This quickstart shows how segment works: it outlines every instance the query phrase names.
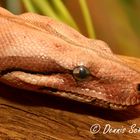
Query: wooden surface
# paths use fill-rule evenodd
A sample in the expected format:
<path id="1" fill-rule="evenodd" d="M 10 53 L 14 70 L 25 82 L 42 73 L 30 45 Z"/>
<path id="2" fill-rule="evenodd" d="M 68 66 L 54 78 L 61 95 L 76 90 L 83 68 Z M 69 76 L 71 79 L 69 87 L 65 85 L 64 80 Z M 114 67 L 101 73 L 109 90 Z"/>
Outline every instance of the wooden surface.
<path id="1" fill-rule="evenodd" d="M 98 108 L 78 102 L 56 97 L 45 95 L 27 91 L 19 90 L 0 84 L 0 140 L 95 140 L 93 139 L 100 140 L 118 140 L 116 139 L 122 140 L 126 139 L 127 140 L 140 140 L 140 108 L 138 105 L 134 110 L 134 108 L 124 111 L 116 111 Z M 112 128 L 121 129 L 121 132 L 119 134 L 115 134 L 111 133 L 103 134 L 104 129 L 107 124 L 110 124 Z M 129 64 L 134 66 L 137 70 L 140 70 L 140 60 L 130 59 L 122 57 L 131 63 Z M 95 124 L 98 124 L 102 127 L 98 133 L 94 134 L 90 132 L 90 127 Z M 129 133 L 130 127 L 135 123 L 139 129 L 139 132 L 133 133 Z M 127 130 L 122 134 L 123 128 Z"/>

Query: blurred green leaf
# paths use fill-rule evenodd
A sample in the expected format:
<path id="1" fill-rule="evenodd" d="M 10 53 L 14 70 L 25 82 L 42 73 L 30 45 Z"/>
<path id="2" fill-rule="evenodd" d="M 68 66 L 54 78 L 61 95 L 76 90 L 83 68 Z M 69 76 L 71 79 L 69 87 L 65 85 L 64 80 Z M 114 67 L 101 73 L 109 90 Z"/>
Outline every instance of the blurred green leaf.
<path id="1" fill-rule="evenodd" d="M 87 0 L 79 0 L 79 2 L 83 15 L 86 26 L 87 31 L 90 38 L 95 38 L 95 34 L 93 26 L 91 17 L 89 11 L 86 1 Z"/>

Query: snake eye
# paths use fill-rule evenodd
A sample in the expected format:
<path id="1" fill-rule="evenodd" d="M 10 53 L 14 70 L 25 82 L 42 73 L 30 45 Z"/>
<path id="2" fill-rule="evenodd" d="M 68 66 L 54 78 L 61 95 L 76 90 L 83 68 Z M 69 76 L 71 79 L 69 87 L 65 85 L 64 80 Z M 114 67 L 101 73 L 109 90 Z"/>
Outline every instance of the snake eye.
<path id="1" fill-rule="evenodd" d="M 73 74 L 74 78 L 78 80 L 83 80 L 89 76 L 90 75 L 90 71 L 84 66 L 79 66 L 75 68 L 74 67 Z"/>

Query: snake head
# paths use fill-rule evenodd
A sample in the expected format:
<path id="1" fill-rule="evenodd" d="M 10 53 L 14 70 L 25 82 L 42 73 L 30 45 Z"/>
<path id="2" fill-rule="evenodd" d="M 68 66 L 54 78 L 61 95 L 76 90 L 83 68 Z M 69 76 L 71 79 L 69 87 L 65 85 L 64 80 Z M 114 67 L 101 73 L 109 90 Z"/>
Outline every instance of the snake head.
<path id="1" fill-rule="evenodd" d="M 70 27 L 60 22 L 54 20 L 50 18 L 29 13 L 16 16 L 5 11 L 6 16 L 0 15 L 0 23 L 5 23 L 0 28 L 1 33 L 0 38 L 1 42 L 0 47 L 0 81 L 17 88 L 35 91 L 64 97 L 108 108 L 117 109 L 123 109 L 140 103 L 140 71 L 137 69 L 132 67 L 127 60 L 127 62 L 114 54 L 112 52 L 106 43 L 102 41 L 89 39 L 85 37 Z"/>

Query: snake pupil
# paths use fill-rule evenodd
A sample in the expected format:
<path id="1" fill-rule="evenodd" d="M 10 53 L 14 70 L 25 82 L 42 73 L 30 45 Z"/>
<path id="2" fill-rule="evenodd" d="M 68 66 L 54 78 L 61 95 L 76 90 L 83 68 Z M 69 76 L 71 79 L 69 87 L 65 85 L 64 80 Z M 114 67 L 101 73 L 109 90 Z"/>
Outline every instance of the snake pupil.
<path id="1" fill-rule="evenodd" d="M 140 84 L 138 84 L 137 89 L 140 94 Z"/>

